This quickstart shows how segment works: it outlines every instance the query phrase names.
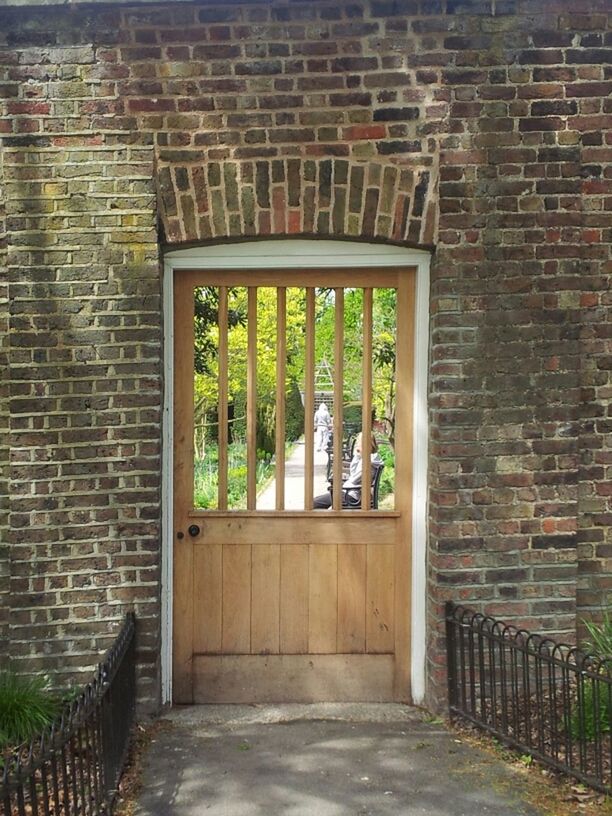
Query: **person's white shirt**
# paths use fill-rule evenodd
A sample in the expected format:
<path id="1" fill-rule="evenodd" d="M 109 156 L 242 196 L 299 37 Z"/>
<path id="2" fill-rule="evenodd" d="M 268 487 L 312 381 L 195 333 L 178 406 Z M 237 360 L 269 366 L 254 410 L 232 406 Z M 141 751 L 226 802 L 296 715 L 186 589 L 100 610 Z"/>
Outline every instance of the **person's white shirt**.
<path id="1" fill-rule="evenodd" d="M 350 488 L 355 487 L 361 487 L 362 479 L 362 471 L 363 465 L 361 453 L 356 450 L 350 462 L 348 478 L 343 483 L 343 489 L 349 488 L 348 496 L 353 499 L 360 499 L 360 491 L 351 491 Z M 383 461 L 378 452 L 373 452 L 370 457 L 373 465 L 382 465 Z"/>

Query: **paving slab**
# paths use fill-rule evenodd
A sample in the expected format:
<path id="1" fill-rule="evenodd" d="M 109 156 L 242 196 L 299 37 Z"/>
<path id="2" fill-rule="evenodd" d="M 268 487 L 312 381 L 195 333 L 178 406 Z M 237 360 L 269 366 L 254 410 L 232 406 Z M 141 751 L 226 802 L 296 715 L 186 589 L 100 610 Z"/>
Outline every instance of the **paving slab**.
<path id="1" fill-rule="evenodd" d="M 541 816 L 542 812 L 521 799 L 521 777 L 514 768 L 459 740 L 440 723 L 425 721 L 421 710 L 399 705 L 315 705 L 249 706 L 204 706 L 173 709 L 167 717 L 171 725 L 157 736 L 145 757 L 143 787 L 135 812 L 136 816 L 322 816 L 495 816 Z"/>

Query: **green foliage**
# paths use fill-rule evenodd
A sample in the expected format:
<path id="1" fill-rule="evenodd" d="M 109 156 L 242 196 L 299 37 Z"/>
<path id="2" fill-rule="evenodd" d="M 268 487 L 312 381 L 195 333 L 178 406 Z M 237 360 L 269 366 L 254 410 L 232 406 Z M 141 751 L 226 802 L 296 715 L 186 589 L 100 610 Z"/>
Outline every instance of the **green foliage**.
<path id="1" fill-rule="evenodd" d="M 217 320 L 218 290 L 214 287 L 202 287 L 196 291 L 196 308 L 194 332 L 195 350 L 194 405 L 195 409 L 196 449 L 201 457 L 205 450 L 207 441 L 217 441 L 218 361 L 219 332 Z M 258 447 L 270 454 L 274 451 L 275 422 L 277 317 L 276 308 L 276 290 L 260 286 L 257 297 L 257 407 Z M 245 435 L 248 328 L 246 318 L 249 294 L 244 286 L 228 290 L 229 331 L 228 336 L 229 365 L 228 370 L 228 400 L 235 417 L 230 429 L 234 440 Z M 295 440 L 303 431 L 303 410 L 299 393 L 299 384 L 303 379 L 305 322 L 304 289 L 287 288 L 286 374 L 287 402 L 286 423 L 288 440 Z"/>
<path id="2" fill-rule="evenodd" d="M 604 610 L 601 624 L 593 621 L 583 621 L 589 634 L 589 640 L 585 642 L 585 649 L 601 658 L 608 658 L 612 659 L 612 614 L 609 607 Z"/>
<path id="3" fill-rule="evenodd" d="M 588 678 L 584 678 L 583 691 L 584 714 L 582 726 L 586 739 L 593 740 L 598 730 L 602 733 L 608 733 L 611 727 L 612 719 L 612 706 L 610 698 L 609 684 L 602 682 L 594 682 Z M 594 621 L 583 621 L 589 634 L 589 639 L 583 645 L 584 649 L 598 658 L 612 660 L 612 616 L 608 607 L 603 612 L 602 622 L 598 623 Z M 571 733 L 574 738 L 578 738 L 581 726 L 578 708 L 572 711 L 571 724 Z"/>
<path id="4" fill-rule="evenodd" d="M 211 363 L 217 352 L 216 336 L 218 332 L 219 291 L 217 287 L 207 286 L 195 289 L 194 304 L 194 330 L 195 346 L 194 350 L 195 364 L 195 371 L 199 374 L 212 374 Z M 236 290 L 232 288 L 228 293 L 229 297 L 228 310 L 228 324 L 230 329 L 238 325 L 244 325 L 246 321 L 246 312 L 241 303 L 237 308 L 233 303 L 235 299 Z"/>
<path id="5" fill-rule="evenodd" d="M 381 500 L 388 495 L 394 493 L 395 487 L 395 458 L 393 449 L 387 444 L 381 444 L 379 447 L 379 454 L 384 463 L 384 468 L 382 473 L 379 491 L 379 499 Z"/>
<path id="6" fill-rule="evenodd" d="M 610 704 L 609 687 L 607 683 L 601 682 L 592 682 L 589 678 L 585 678 L 583 688 L 583 711 L 582 724 L 578 706 L 578 699 L 572 712 L 570 728 L 573 739 L 579 739 L 582 731 L 586 740 L 590 741 L 594 740 L 598 732 L 602 734 L 610 732 L 610 728 L 612 720 L 612 710 Z"/>
<path id="7" fill-rule="evenodd" d="M 304 431 L 304 409 L 298 384 L 295 380 L 292 380 L 289 385 L 286 398 L 286 439 L 292 442 L 300 438 Z"/>
<path id="8" fill-rule="evenodd" d="M 211 442 L 207 447 L 205 460 L 196 459 L 194 463 L 194 507 L 201 509 L 213 509 L 217 507 L 218 495 L 218 447 Z M 234 442 L 228 446 L 228 507 L 235 509 L 244 509 L 246 505 L 247 483 L 246 444 L 242 442 Z M 258 489 L 273 475 L 274 468 L 267 453 L 260 449 L 257 453 L 257 464 L 256 477 Z"/>
<path id="9" fill-rule="evenodd" d="M 1 672 L 0 677 L 0 749 L 25 742 L 33 738 L 46 726 L 52 722 L 61 707 L 58 699 L 49 691 L 47 678 L 38 676 L 32 677 L 23 677 L 10 672 Z"/>
<path id="10" fill-rule="evenodd" d="M 360 430 L 362 425 L 362 405 L 359 403 L 350 403 L 343 406 L 343 419 L 345 426 Z"/>
<path id="11" fill-rule="evenodd" d="M 273 454 L 275 450 L 275 403 L 270 401 L 263 405 L 260 400 L 257 410 L 256 437 L 256 444 L 258 452 L 263 452 L 265 458 L 270 458 Z"/>

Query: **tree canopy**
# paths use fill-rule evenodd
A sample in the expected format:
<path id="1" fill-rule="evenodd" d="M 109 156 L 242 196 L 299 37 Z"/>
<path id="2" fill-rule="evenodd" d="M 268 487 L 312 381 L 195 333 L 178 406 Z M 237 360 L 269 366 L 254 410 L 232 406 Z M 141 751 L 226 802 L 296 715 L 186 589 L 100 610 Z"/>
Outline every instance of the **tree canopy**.
<path id="1" fill-rule="evenodd" d="M 218 316 L 218 288 L 202 287 L 195 292 L 195 391 L 196 427 L 212 429 L 216 424 L 216 410 L 218 395 L 218 353 L 219 343 Z M 393 442 L 395 415 L 395 352 L 396 292 L 392 289 L 375 289 L 373 301 L 373 404 L 377 418 L 385 421 L 389 436 Z M 276 336 L 277 330 L 276 289 L 258 287 L 257 306 L 257 388 L 258 424 L 265 426 L 270 437 L 274 435 L 276 380 Z M 296 396 L 303 386 L 305 359 L 305 326 L 306 298 L 304 289 L 288 288 L 286 319 L 286 392 L 288 396 L 287 426 L 288 438 L 297 438 L 303 426 L 303 413 L 299 412 Z M 234 408 L 234 431 L 241 432 L 246 404 L 247 344 L 248 331 L 247 316 L 248 291 L 246 287 L 236 287 L 228 290 L 228 348 L 229 352 L 228 397 Z M 344 399 L 346 403 L 360 403 L 362 390 L 363 320 L 363 290 L 345 289 L 344 302 Z M 317 294 L 315 320 L 315 359 L 317 363 L 326 360 L 333 365 L 334 347 L 335 294 L 333 289 L 318 289 Z M 263 447 L 270 446 L 262 436 Z M 300 414 L 296 423 L 294 413 Z"/>

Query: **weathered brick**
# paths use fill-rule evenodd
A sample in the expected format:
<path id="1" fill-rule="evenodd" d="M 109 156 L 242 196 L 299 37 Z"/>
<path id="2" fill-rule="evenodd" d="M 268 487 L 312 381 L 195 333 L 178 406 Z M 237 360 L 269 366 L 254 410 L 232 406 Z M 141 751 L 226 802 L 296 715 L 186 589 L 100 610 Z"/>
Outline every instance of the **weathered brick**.
<path id="1" fill-rule="evenodd" d="M 0 279 L 0 432 L 0 495 L 0 649 L 11 637 L 14 662 L 57 667 L 67 672 L 107 642 L 110 630 L 128 605 L 140 610 L 146 647 L 139 652 L 148 695 L 154 696 L 158 656 L 161 307 L 159 297 L 157 218 L 166 244 L 283 234 L 354 236 L 436 247 L 431 276 L 428 637 L 431 699 L 442 699 L 441 602 L 450 597 L 554 632 L 570 630 L 576 614 L 596 612 L 610 586 L 609 402 L 610 393 L 609 221 L 606 46 L 604 13 L 570 13 L 562 0 L 519 5 L 509 0 L 377 0 L 328 6 L 280 1 L 270 6 L 244 3 L 123 9 L 87 9 L 87 26 L 76 25 L 80 9 L 56 9 L 63 42 L 23 9 L 3 21 L 0 135 L 0 264 L 10 255 L 11 279 Z"/>

